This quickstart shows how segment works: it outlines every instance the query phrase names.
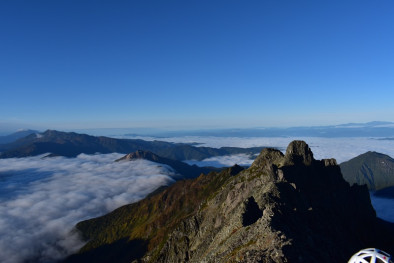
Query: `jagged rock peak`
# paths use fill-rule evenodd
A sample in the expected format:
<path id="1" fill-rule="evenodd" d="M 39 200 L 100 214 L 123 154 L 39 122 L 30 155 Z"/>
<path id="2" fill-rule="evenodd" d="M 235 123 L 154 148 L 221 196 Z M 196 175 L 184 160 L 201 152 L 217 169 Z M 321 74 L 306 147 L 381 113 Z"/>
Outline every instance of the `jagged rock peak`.
<path id="1" fill-rule="evenodd" d="M 254 161 L 251 167 L 263 167 L 268 164 L 280 164 L 283 160 L 284 155 L 283 154 L 282 152 L 276 149 L 268 148 L 266 148 L 262 150 L 260 154 Z"/>
<path id="2" fill-rule="evenodd" d="M 314 159 L 313 154 L 307 143 L 299 140 L 295 140 L 290 143 L 287 148 L 285 156 L 281 151 L 276 149 L 268 148 L 263 149 L 258 157 L 256 158 L 251 167 L 263 167 L 269 164 L 274 164 L 278 166 L 299 164 L 310 165 L 313 163 Z"/>
<path id="3" fill-rule="evenodd" d="M 121 158 L 116 160 L 117 162 L 120 161 L 128 161 L 138 159 L 155 160 L 159 159 L 159 156 L 149 151 L 137 150 L 137 151 L 130 153 Z"/>
<path id="4" fill-rule="evenodd" d="M 307 143 L 304 141 L 299 140 L 295 140 L 290 143 L 287 148 L 285 156 L 285 165 L 291 165 L 299 163 L 303 163 L 305 165 L 310 165 L 313 163 L 314 159 L 313 154 Z"/>
<path id="5" fill-rule="evenodd" d="M 245 169 L 237 164 L 235 164 L 235 165 L 229 168 L 228 167 L 229 174 L 233 176 L 238 174 Z"/>
<path id="6" fill-rule="evenodd" d="M 147 155 L 152 155 L 154 154 L 148 151 L 138 150 L 134 152 L 127 155 L 130 158 L 142 158 Z"/>
<path id="7" fill-rule="evenodd" d="M 324 159 L 321 161 L 323 161 L 325 166 L 336 166 L 338 165 L 336 159 L 332 158 L 328 159 Z"/>

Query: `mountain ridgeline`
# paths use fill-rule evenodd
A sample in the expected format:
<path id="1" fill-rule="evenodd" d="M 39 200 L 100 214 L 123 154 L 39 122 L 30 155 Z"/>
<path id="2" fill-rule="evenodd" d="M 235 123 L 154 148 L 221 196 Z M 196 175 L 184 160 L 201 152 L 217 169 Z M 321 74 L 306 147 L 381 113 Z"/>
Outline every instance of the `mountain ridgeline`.
<path id="1" fill-rule="evenodd" d="M 195 165 L 189 165 L 181 161 L 174 160 L 166 158 L 161 157 L 151 152 L 147 151 L 138 150 L 138 151 L 128 154 L 121 158 L 115 161 L 117 162 L 130 161 L 135 160 L 142 159 L 170 166 L 173 169 L 179 174 L 179 177 L 175 177 L 175 179 L 184 179 L 195 178 L 203 173 L 208 173 L 212 171 L 220 171 L 220 169 L 213 167 L 199 167 Z"/>
<path id="2" fill-rule="evenodd" d="M 11 143 L 17 140 L 27 136 L 31 134 L 39 133 L 38 131 L 34 130 L 26 129 L 28 130 L 21 130 L 5 136 L 0 136 L 0 144 L 6 144 Z"/>
<path id="3" fill-rule="evenodd" d="M 387 155 L 382 154 L 375 152 L 367 152 L 339 165 L 343 174 L 344 179 L 351 184 L 357 184 L 361 185 L 366 184 L 368 188 L 373 191 L 379 190 L 388 187 L 394 186 L 394 159 Z"/>
<path id="4" fill-rule="evenodd" d="M 43 133 L 35 133 L 8 144 L 0 145 L 0 158 L 22 157 L 33 156 L 47 153 L 51 153 L 50 156 L 57 156 L 74 157 L 82 153 L 88 154 L 103 153 L 111 153 L 116 152 L 125 154 L 139 150 L 150 151 L 162 157 L 180 161 L 187 160 L 202 160 L 214 156 L 226 155 L 242 153 L 255 154 L 259 152 L 263 147 L 244 148 L 230 147 L 215 148 L 205 147 L 196 147 L 188 144 L 157 141 L 146 141 L 138 139 L 118 139 L 101 136 L 99 137 L 71 132 L 63 132 L 52 130 L 48 130 Z"/>
<path id="5" fill-rule="evenodd" d="M 247 262 L 281 263 L 286 262 L 345 262 L 357 251 L 366 247 L 378 247 L 393 254 L 394 242 L 394 229 L 393 224 L 378 219 L 372 206 L 367 187 L 356 185 L 350 186 L 343 178 L 339 167 L 334 159 L 315 160 L 311 151 L 307 144 L 301 141 L 294 141 L 287 147 L 286 154 L 274 149 L 264 149 L 248 169 L 236 166 L 217 172 L 212 172 L 194 179 L 179 181 L 166 188 L 162 188 L 141 201 L 121 207 L 106 215 L 78 223 L 76 228 L 87 242 L 78 253 L 67 258 L 64 262 Z"/>

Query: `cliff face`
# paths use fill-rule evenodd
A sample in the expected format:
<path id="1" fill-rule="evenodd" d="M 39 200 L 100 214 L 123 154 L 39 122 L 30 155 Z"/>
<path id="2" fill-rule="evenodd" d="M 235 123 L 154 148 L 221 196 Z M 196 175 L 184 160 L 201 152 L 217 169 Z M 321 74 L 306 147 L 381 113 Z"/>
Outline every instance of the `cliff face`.
<path id="1" fill-rule="evenodd" d="M 153 223 L 152 227 L 165 232 L 154 246 L 147 245 L 146 249 L 136 257 L 129 257 L 129 261 L 142 262 L 326 262 L 346 262 L 352 254 L 365 247 L 378 247 L 392 254 L 394 245 L 392 226 L 377 219 L 369 198 L 368 189 L 364 186 L 351 186 L 343 180 L 339 167 L 334 159 L 314 160 L 313 155 L 307 144 L 301 141 L 294 141 L 288 146 L 285 156 L 278 150 L 264 149 L 249 169 L 244 170 L 233 176 L 238 169 L 233 168 L 233 172 L 225 171 L 215 176 L 201 176 L 192 182 L 200 182 L 200 190 L 178 193 L 176 202 L 182 205 L 187 204 L 191 195 L 199 196 L 192 209 L 178 217 L 166 216 L 160 224 Z M 102 220 L 109 228 L 117 222 L 107 217 L 84 222 L 84 227 L 78 227 L 97 247 L 97 235 L 86 235 L 87 229 L 98 228 L 97 220 Z M 179 182 L 150 198 L 167 195 Z M 135 236 L 123 232 L 123 237 L 127 237 L 129 243 L 135 241 Z M 139 238 L 149 244 L 153 238 L 147 235 Z M 162 199 L 162 206 L 167 205 L 167 201 Z M 134 224 L 131 219 L 124 224 Z M 142 201 L 149 203 L 146 199 Z"/>

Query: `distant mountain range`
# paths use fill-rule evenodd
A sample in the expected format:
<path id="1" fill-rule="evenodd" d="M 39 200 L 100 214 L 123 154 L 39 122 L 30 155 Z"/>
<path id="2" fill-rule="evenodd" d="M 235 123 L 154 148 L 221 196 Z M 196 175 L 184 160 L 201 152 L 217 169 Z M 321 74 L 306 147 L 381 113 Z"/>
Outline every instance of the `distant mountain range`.
<path id="1" fill-rule="evenodd" d="M 118 128 L 88 129 L 74 130 L 74 132 L 93 135 L 104 135 L 110 137 L 114 137 L 123 136 L 128 137 L 149 136 L 158 138 L 163 137 L 194 136 L 240 137 L 330 137 L 379 137 L 383 139 L 394 140 L 394 122 L 378 121 L 363 123 L 351 123 L 335 125 L 315 126 L 276 127 L 233 128 L 215 129 L 177 130 L 147 129 L 149 128 Z M 8 143 L 12 142 L 13 135 L 0 136 L 0 144 Z M 30 131 L 28 130 L 15 133 L 15 135 Z M 1 140 L 7 137 L 10 139 Z M 35 133 L 38 131 L 30 130 Z"/>
<path id="2" fill-rule="evenodd" d="M 382 189 L 388 187 L 394 186 L 394 159 L 387 155 L 382 154 L 375 152 L 367 152 L 352 159 L 346 162 L 341 163 L 340 165 L 343 176 L 345 180 L 352 184 L 357 184 L 361 185 L 366 184 L 370 190 L 374 191 Z"/>
<path id="3" fill-rule="evenodd" d="M 4 144 L 11 143 L 19 139 L 27 136 L 31 134 L 39 133 L 38 131 L 34 130 L 21 130 L 14 133 L 8 135 L 2 136 L 0 136 L 0 144 Z"/>
<path id="4" fill-rule="evenodd" d="M 352 123 L 336 125 L 318 126 L 306 126 L 282 128 L 283 127 L 262 127 L 239 129 L 217 129 L 203 130 L 181 131 L 155 131 L 151 133 L 145 131 L 143 134 L 136 132 L 123 134 L 126 136 L 143 136 L 166 137 L 189 136 L 206 136 L 229 137 L 330 137 L 387 137 L 387 139 L 394 138 L 394 122 L 373 121 L 375 122 L 361 123 Z"/>
<path id="5" fill-rule="evenodd" d="M 33 156 L 48 153 L 52 156 L 57 156 L 74 157 L 81 153 L 91 154 L 100 153 L 111 153 L 116 152 L 125 154 L 139 150 L 150 151 L 162 157 L 180 161 L 187 160 L 202 160 L 213 156 L 228 155 L 241 153 L 254 154 L 259 153 L 263 147 L 244 148 L 230 147 L 215 148 L 205 147 L 197 147 L 187 144 L 158 141 L 146 141 L 138 139 L 117 139 L 101 136 L 99 137 L 71 132 L 63 132 L 52 130 L 48 130 L 42 133 L 34 133 L 10 143 L 0 145 L 0 158 L 22 157 Z"/>
<path id="6" fill-rule="evenodd" d="M 367 186 L 350 185 L 344 181 L 335 159 L 315 160 L 309 146 L 301 141 L 294 141 L 288 147 L 285 155 L 278 150 L 264 149 L 254 162 L 251 167 L 245 170 L 238 166 L 226 169 L 221 172 L 202 175 L 195 179 L 179 181 L 167 188 L 162 188 L 141 201 L 121 207 L 106 215 L 78 223 L 76 228 L 87 242 L 78 253 L 69 257 L 65 262 L 147 262 L 270 262 L 274 263 L 289 262 L 347 262 L 351 255 L 362 248 L 374 246 L 394 254 L 394 224 L 377 219 L 371 203 Z"/>
<path id="7" fill-rule="evenodd" d="M 222 170 L 217 168 L 211 167 L 199 167 L 195 165 L 189 165 L 181 161 L 165 158 L 159 156 L 153 153 L 148 151 L 138 150 L 138 151 L 128 154 L 121 158 L 115 161 L 119 162 L 136 160 L 141 159 L 147 160 L 158 163 L 167 165 L 174 169 L 180 175 L 179 178 L 175 177 L 173 178 L 178 179 L 182 179 L 193 178 L 197 177 L 202 174 L 207 174 L 212 171 L 218 171 Z"/>
<path id="8" fill-rule="evenodd" d="M 204 173 L 214 170 L 214 168 L 200 168 L 196 166 L 190 166 L 180 161 L 187 160 L 202 160 L 210 157 L 243 153 L 250 154 L 255 154 L 260 152 L 264 147 L 241 148 L 233 147 L 212 148 L 208 147 L 198 147 L 188 144 L 159 141 L 146 141 L 139 139 L 117 139 L 108 137 L 100 136 L 99 137 L 71 132 L 64 132 L 52 130 L 48 130 L 42 133 L 32 130 L 25 130 L 6 136 L 0 137 L 5 141 L 13 141 L 10 143 L 0 144 L 0 158 L 21 157 L 33 156 L 48 153 L 48 156 L 59 156 L 74 157 L 81 153 L 91 154 L 98 153 L 110 153 L 115 152 L 129 154 L 125 159 L 130 159 L 141 158 L 169 165 L 176 170 L 186 178 L 192 178 Z M 370 190 L 374 191 L 382 189 L 387 187 L 394 186 L 394 159 L 386 155 L 374 152 L 368 152 L 339 165 L 345 180 L 352 184 L 356 183 L 361 185 L 366 184 Z M 364 124 L 371 127 L 382 126 L 390 126 L 391 123 L 373 122 L 375 123 Z M 340 127 L 354 127 L 358 124 L 347 124 Z"/>

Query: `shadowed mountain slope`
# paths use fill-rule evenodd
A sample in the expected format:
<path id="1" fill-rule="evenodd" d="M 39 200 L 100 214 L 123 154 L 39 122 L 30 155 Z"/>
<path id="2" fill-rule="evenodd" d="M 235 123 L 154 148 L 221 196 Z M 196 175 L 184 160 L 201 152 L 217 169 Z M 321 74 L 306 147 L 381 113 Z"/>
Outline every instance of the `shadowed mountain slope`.
<path id="1" fill-rule="evenodd" d="M 379 190 L 388 187 L 394 186 L 394 160 L 390 156 L 371 151 L 360 155 L 346 162 L 340 164 L 340 166 L 344 179 L 351 184 L 357 184 L 361 185 L 366 184 L 369 190 Z"/>
<path id="2" fill-rule="evenodd" d="M 165 142 L 161 141 L 146 141 L 138 139 L 116 139 L 102 136 L 98 137 L 70 132 L 61 132 L 52 130 L 48 130 L 40 134 L 32 134 L 26 137 L 20 139 L 12 143 L 1 146 L 0 158 L 22 157 L 40 155 L 40 154 L 51 153 L 52 156 L 59 156 L 74 157 L 81 153 L 91 154 L 98 153 L 111 153 L 116 152 L 125 154 L 139 150 L 150 151 L 158 155 L 163 157 L 181 161 L 186 160 L 202 160 L 214 156 L 242 153 L 254 154 L 260 151 L 262 147 L 247 148 L 225 147 L 219 148 L 201 147 L 197 147 L 186 144 Z"/>
<path id="3" fill-rule="evenodd" d="M 394 199 L 394 186 L 390 187 L 384 188 L 373 193 L 375 195 L 373 196 L 384 198 Z"/>
<path id="4" fill-rule="evenodd" d="M 307 143 L 300 141 L 293 141 L 288 147 L 285 155 L 275 149 L 264 149 L 254 162 L 250 168 L 241 171 L 241 167 L 234 167 L 220 172 L 201 176 L 193 180 L 180 181 L 136 203 L 122 207 L 104 216 L 79 223 L 77 228 L 88 242 L 79 253 L 70 257 L 66 262 L 114 262 L 159 262 L 263 262 L 267 263 L 298 262 L 347 262 L 353 253 L 367 247 L 378 247 L 390 253 L 394 254 L 393 224 L 377 219 L 366 186 L 350 186 L 343 178 L 335 159 L 315 160 Z"/>
<path id="5" fill-rule="evenodd" d="M 206 174 L 212 171 L 220 171 L 220 169 L 212 167 L 199 167 L 195 165 L 189 165 L 183 162 L 166 158 L 161 157 L 151 152 L 147 151 L 138 150 L 138 151 L 128 154 L 121 158 L 117 160 L 117 162 L 126 161 L 130 161 L 138 159 L 143 159 L 158 163 L 167 165 L 174 169 L 174 170 L 180 174 L 182 179 L 194 178 L 202 174 Z"/>
<path id="6" fill-rule="evenodd" d="M 171 231 L 173 231 L 177 225 L 190 216 L 196 214 L 209 196 L 216 192 L 229 178 L 240 172 L 244 168 L 237 166 L 226 169 L 219 173 L 211 173 L 207 175 L 202 175 L 193 180 L 186 180 L 178 181 L 168 188 L 163 187 L 143 200 L 117 209 L 107 215 L 78 223 L 77 228 L 82 234 L 85 239 L 90 240 L 81 250 L 80 253 L 70 257 L 66 262 L 129 262 L 134 259 L 144 256 L 147 251 L 152 251 L 152 260 L 157 258 L 158 253 L 165 243 Z M 135 255 L 134 250 L 140 251 Z"/>
<path id="7" fill-rule="evenodd" d="M 11 143 L 19 139 L 27 136 L 31 134 L 38 133 L 38 131 L 34 130 L 22 130 L 11 134 L 3 136 L 0 136 L 0 144 L 6 144 Z"/>

